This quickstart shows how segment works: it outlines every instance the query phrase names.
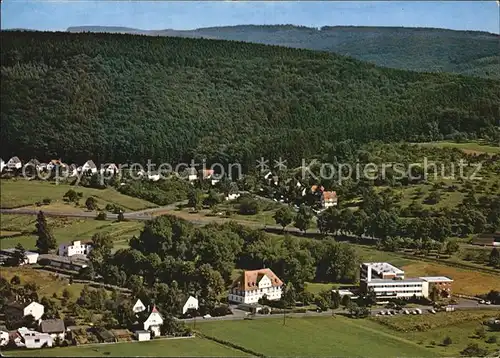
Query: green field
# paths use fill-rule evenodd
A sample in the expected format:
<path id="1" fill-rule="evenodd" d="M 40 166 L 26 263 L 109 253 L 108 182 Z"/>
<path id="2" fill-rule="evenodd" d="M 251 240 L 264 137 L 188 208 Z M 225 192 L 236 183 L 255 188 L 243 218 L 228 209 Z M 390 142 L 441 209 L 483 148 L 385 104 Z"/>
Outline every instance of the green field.
<path id="1" fill-rule="evenodd" d="M 222 356 L 226 357 L 245 356 L 249 356 L 242 352 L 205 339 L 195 338 L 190 339 L 183 339 L 157 340 L 146 342 L 136 342 L 112 344 L 83 346 L 77 347 L 57 348 L 38 350 L 19 350 L 5 355 L 10 356 L 26 356 L 30 357 L 41 356 L 45 357 L 70 356 L 167 356 L 171 357 L 180 356 Z"/>
<path id="2" fill-rule="evenodd" d="M 438 355 L 430 350 L 402 337 L 390 333 L 377 323 L 366 320 L 353 320 L 342 317 L 335 317 L 293 318 L 289 317 L 283 327 L 283 320 L 274 318 L 250 320 L 210 322 L 199 323 L 199 329 L 203 334 L 227 341 L 267 356 L 335 356 L 406 357 L 426 357 Z"/>
<path id="3" fill-rule="evenodd" d="M 487 145 L 483 143 L 477 142 L 471 142 L 459 143 L 447 141 L 440 141 L 438 142 L 423 143 L 420 145 L 427 146 L 433 146 L 443 148 L 457 148 L 462 150 L 468 153 L 483 153 L 500 154 L 500 146 Z"/>
<path id="4" fill-rule="evenodd" d="M 47 217 L 47 221 L 53 228 L 53 232 L 57 242 L 60 243 L 69 242 L 73 240 L 89 240 L 96 233 L 106 233 L 111 235 L 115 242 L 125 242 L 134 236 L 139 234 L 144 224 L 143 222 L 131 221 L 118 222 L 106 221 L 101 221 L 93 219 L 67 218 L 63 218 Z M 3 232 L 0 238 L 1 247 L 5 248 L 14 246 L 20 242 L 26 249 L 35 249 L 36 237 L 33 233 L 35 226 L 36 217 L 29 215 L 22 215 L 0 214 L 0 226 Z M 11 232 L 20 232 L 20 235 L 11 236 Z"/>
<path id="5" fill-rule="evenodd" d="M 95 189 L 64 184 L 57 185 L 53 182 L 43 181 L 27 181 L 23 179 L 14 179 L 12 180 L 0 180 L 0 203 L 2 208 L 12 208 L 24 206 L 31 206 L 45 198 L 52 199 L 52 204 L 46 207 L 48 211 L 50 206 L 55 206 L 54 209 L 58 210 L 63 202 L 63 195 L 70 189 L 83 193 L 83 197 L 80 204 L 83 206 L 87 197 L 92 196 L 96 198 L 99 206 L 104 207 L 108 204 L 116 204 L 130 211 L 134 211 L 156 206 L 156 205 L 141 199 L 132 197 L 122 194 L 115 190 L 110 188 L 104 189 Z"/>

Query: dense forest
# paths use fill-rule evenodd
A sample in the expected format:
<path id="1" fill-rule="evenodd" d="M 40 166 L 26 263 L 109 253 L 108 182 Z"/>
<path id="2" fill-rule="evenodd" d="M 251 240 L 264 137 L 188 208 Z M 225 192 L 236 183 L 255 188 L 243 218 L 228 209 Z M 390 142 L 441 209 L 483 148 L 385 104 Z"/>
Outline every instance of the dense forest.
<path id="1" fill-rule="evenodd" d="M 402 69 L 430 72 L 450 72 L 483 77 L 500 79 L 500 60 L 498 48 L 499 37 L 495 34 L 476 31 L 458 31 L 445 29 L 427 28 L 381 27 L 329 26 L 318 28 L 288 25 L 242 25 L 236 26 L 203 28 L 183 31 L 173 30 L 142 30 L 128 28 L 89 26 L 67 28 L 72 32 L 80 32 L 84 31 L 99 32 L 131 33 L 158 36 L 198 37 L 259 43 L 332 52 L 349 56 L 381 66 Z"/>
<path id="2" fill-rule="evenodd" d="M 341 141 L 349 139 L 355 144 L 373 140 L 394 141 L 402 140 L 423 141 L 440 139 L 462 132 L 478 136 L 494 128 L 500 120 L 500 81 L 447 74 L 426 74 L 378 67 L 346 57 L 323 52 L 227 41 L 109 34 L 85 34 L 7 31 L 1 33 L 1 157 L 16 155 L 25 160 L 35 157 L 42 160 L 60 157 L 67 162 L 83 163 L 90 158 L 97 162 L 162 161 L 176 162 L 202 158 L 223 163 L 238 162 L 254 167 L 255 158 L 284 156 L 291 163 L 329 150 Z"/>

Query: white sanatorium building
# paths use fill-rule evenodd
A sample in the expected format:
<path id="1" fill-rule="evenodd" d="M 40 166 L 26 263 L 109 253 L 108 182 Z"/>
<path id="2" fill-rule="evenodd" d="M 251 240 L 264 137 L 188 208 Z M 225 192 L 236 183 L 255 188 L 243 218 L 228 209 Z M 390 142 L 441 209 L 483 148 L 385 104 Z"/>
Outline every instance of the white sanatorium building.
<path id="1" fill-rule="evenodd" d="M 432 291 L 433 287 L 436 287 L 440 296 L 444 298 L 450 297 L 451 293 L 451 283 L 454 281 L 447 277 L 429 277 L 405 278 L 404 271 L 385 262 L 378 262 L 376 263 L 362 263 L 360 269 L 360 288 L 362 293 L 366 294 L 370 292 L 374 292 L 377 299 L 404 298 L 406 299 L 414 297 L 428 297 Z"/>
<path id="2" fill-rule="evenodd" d="M 261 269 L 259 270 L 244 271 L 238 279 L 234 281 L 228 296 L 229 302 L 250 304 L 251 303 L 257 303 L 265 295 L 270 300 L 281 300 L 283 282 L 269 269 Z"/>

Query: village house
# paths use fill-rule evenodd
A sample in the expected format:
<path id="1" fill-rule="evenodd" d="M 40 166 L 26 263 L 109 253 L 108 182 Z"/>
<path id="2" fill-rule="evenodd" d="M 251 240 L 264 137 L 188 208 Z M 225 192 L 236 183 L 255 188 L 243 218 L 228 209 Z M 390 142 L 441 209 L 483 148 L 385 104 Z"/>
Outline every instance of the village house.
<path id="1" fill-rule="evenodd" d="M 58 255 L 63 256 L 70 257 L 74 255 L 88 255 L 92 249 L 91 241 L 84 241 L 76 240 L 69 243 L 61 244 L 58 249 Z"/>
<path id="2" fill-rule="evenodd" d="M 92 160 L 88 160 L 81 168 L 80 171 L 84 173 L 92 172 L 91 173 L 91 174 L 95 174 L 98 172 L 97 167 L 93 161 Z"/>
<path id="3" fill-rule="evenodd" d="M 67 167 L 68 173 L 68 177 L 73 177 L 78 175 L 78 170 L 76 164 L 72 164 Z"/>
<path id="4" fill-rule="evenodd" d="M 228 298 L 229 302 L 240 303 L 252 303 L 256 304 L 262 298 L 266 296 L 268 300 L 281 300 L 283 283 L 270 269 L 265 268 L 258 270 L 244 271 L 239 278 L 234 281 L 231 287 Z"/>
<path id="5" fill-rule="evenodd" d="M 190 167 L 186 169 L 186 173 L 188 181 L 192 182 L 198 179 L 197 173 L 195 168 L 191 167 Z"/>
<path id="6" fill-rule="evenodd" d="M 225 198 L 226 201 L 235 200 L 239 198 L 240 196 L 240 194 L 238 193 L 229 193 Z"/>
<path id="7" fill-rule="evenodd" d="M 215 171 L 212 169 L 202 169 L 201 168 L 200 173 L 201 180 L 210 180 L 212 186 L 217 184 L 220 181 L 215 174 Z"/>
<path id="8" fill-rule="evenodd" d="M 117 174 L 119 171 L 119 169 L 117 165 L 113 163 L 111 163 L 106 165 L 105 166 L 105 167 L 100 169 L 100 173 L 102 174 L 106 173 L 107 174 Z"/>
<path id="9" fill-rule="evenodd" d="M 65 338 L 65 334 L 66 330 L 65 328 L 64 321 L 60 319 L 46 319 L 48 320 L 43 320 L 40 324 L 40 331 L 43 333 L 49 334 L 53 339 L 57 339 L 58 338 L 62 340 L 66 339 Z"/>
<path id="10" fill-rule="evenodd" d="M 320 204 L 321 207 L 326 209 L 330 207 L 336 206 L 338 202 L 337 195 L 335 191 L 326 191 L 324 187 L 323 186 L 313 185 L 310 189 L 311 194 L 315 195 L 319 198 Z M 307 192 L 306 188 L 304 188 L 302 192 L 302 196 L 305 196 Z"/>
<path id="11" fill-rule="evenodd" d="M 142 301 L 139 298 L 134 305 L 132 309 L 135 314 L 142 312 L 146 310 L 146 308 Z"/>
<path id="12" fill-rule="evenodd" d="M 5 314 L 8 319 L 14 321 L 22 319 L 22 318 L 30 315 L 33 316 L 34 320 L 40 320 L 44 313 L 44 306 L 36 302 L 11 302 L 5 306 L 4 311 Z"/>
<path id="13" fill-rule="evenodd" d="M 47 333 L 43 333 L 28 329 L 25 327 L 21 327 L 23 328 L 19 328 L 17 332 L 21 339 L 16 341 L 14 338 L 14 343 L 19 347 L 25 347 L 29 349 L 37 349 L 45 347 L 53 347 L 53 337 Z"/>
<path id="14" fill-rule="evenodd" d="M 9 342 L 10 338 L 9 337 L 9 332 L 5 330 L 1 329 L 3 330 L 0 330 L 0 346 L 6 346 Z"/>
<path id="15" fill-rule="evenodd" d="M 15 170 L 23 168 L 22 167 L 22 163 L 20 159 L 16 156 L 13 157 L 9 159 L 9 160 L 6 164 L 7 169 L 11 170 Z"/>
<path id="16" fill-rule="evenodd" d="M 54 168 L 61 167 L 67 166 L 60 160 L 62 159 L 52 159 L 48 164 L 47 162 L 47 167 L 46 165 L 47 170 L 52 171 Z"/>
<path id="17" fill-rule="evenodd" d="M 182 313 L 182 314 L 186 314 L 189 310 L 198 310 L 199 308 L 199 303 L 198 299 L 192 296 L 189 296 L 183 300 Z"/>
<path id="18" fill-rule="evenodd" d="M 6 164 L 3 159 L 0 158 L 0 172 L 3 172 L 4 167 L 5 169 Z"/>
<path id="19" fill-rule="evenodd" d="M 157 309 L 155 305 L 153 307 L 150 314 L 144 323 L 143 326 L 145 331 L 150 330 L 153 336 L 153 337 L 160 336 L 161 334 L 161 327 L 163 324 L 163 319 L 161 315 Z"/>

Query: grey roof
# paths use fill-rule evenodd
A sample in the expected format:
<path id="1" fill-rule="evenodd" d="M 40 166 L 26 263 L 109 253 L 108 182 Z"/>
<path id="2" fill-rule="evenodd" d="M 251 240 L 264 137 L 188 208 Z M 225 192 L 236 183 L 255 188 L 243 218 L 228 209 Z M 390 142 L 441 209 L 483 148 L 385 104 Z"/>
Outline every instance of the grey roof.
<path id="1" fill-rule="evenodd" d="M 398 280 L 392 279 L 373 279 L 367 283 L 414 283 L 421 282 L 425 281 L 419 278 L 409 278 L 407 279 L 402 279 Z"/>
<path id="2" fill-rule="evenodd" d="M 47 320 L 43 320 L 40 325 L 40 328 L 43 333 L 60 333 L 65 331 L 65 328 L 64 321 L 60 319 L 51 319 Z"/>

